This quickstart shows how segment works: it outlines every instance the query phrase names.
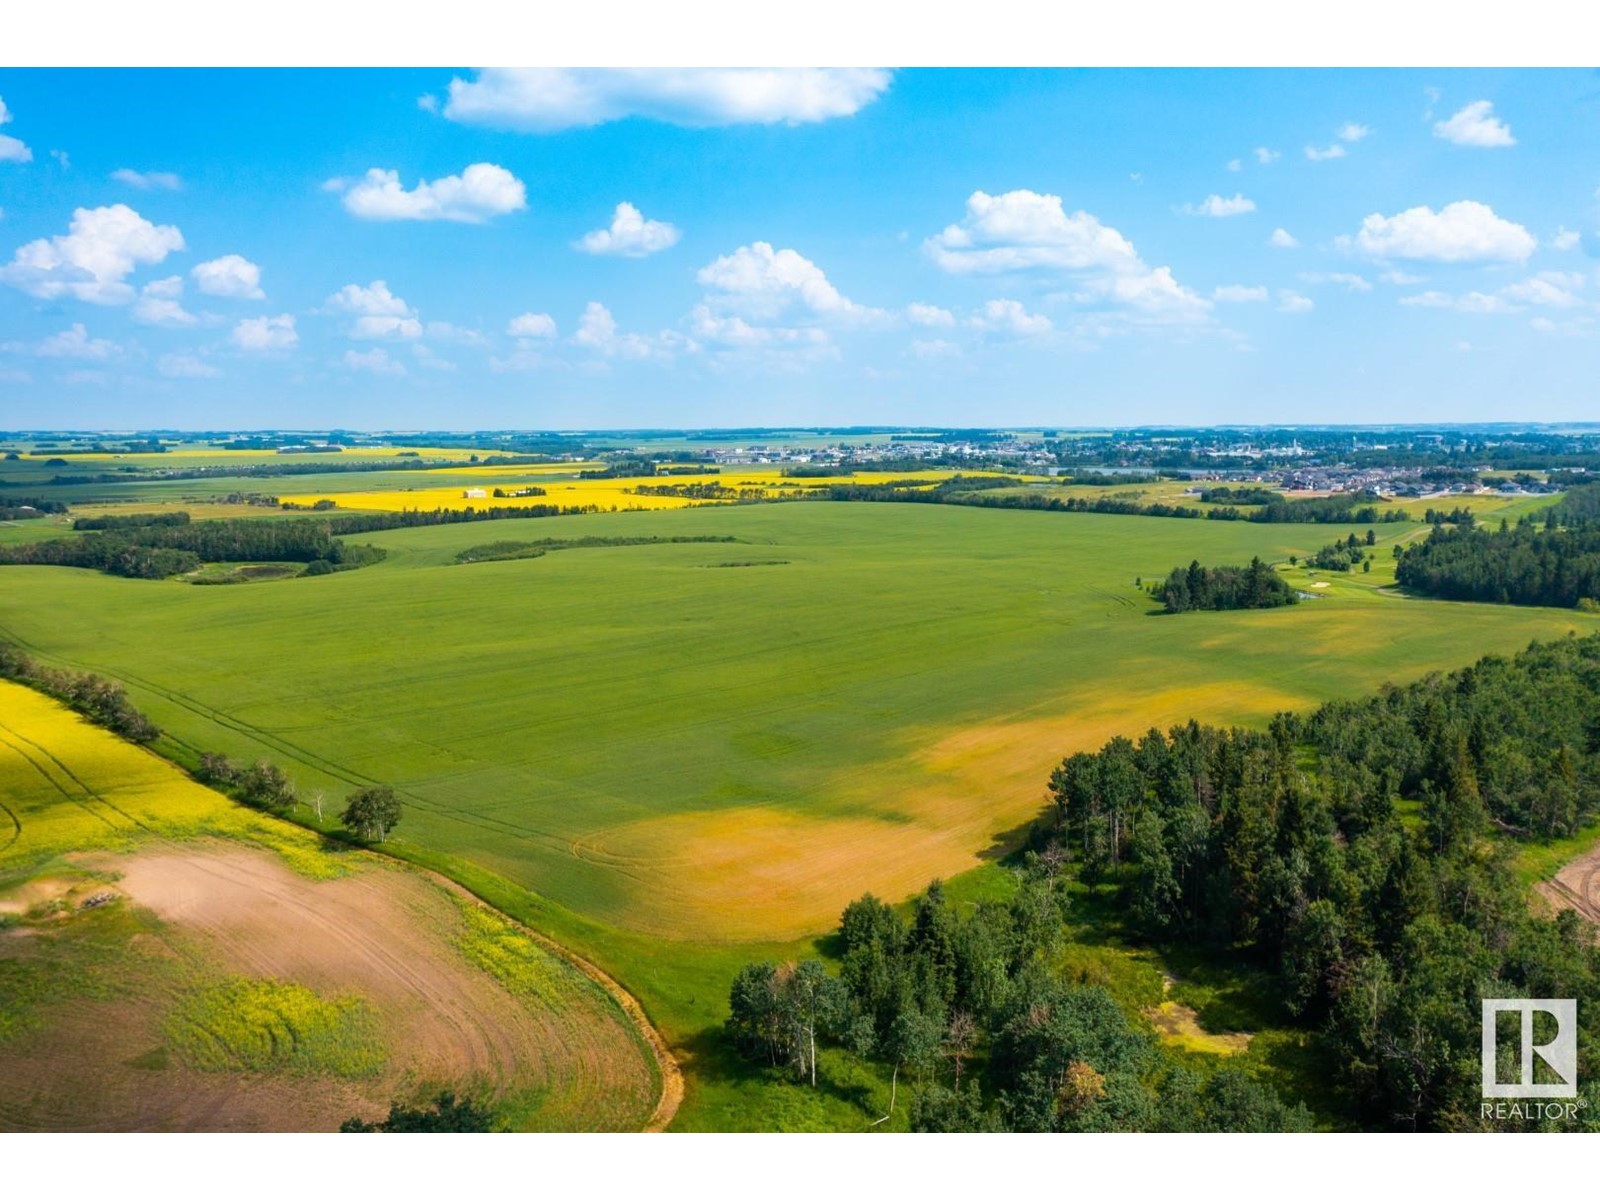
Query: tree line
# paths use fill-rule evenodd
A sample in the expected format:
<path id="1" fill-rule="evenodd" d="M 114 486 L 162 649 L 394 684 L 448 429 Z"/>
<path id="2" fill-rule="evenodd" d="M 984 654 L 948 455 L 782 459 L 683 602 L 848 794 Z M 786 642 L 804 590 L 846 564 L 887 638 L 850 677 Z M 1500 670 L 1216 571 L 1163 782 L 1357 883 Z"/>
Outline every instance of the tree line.
<path id="1" fill-rule="evenodd" d="M 1013 509 L 1273 523 L 1357 523 L 1400 522 L 1410 519 L 1403 509 L 1380 510 L 1359 493 L 1292 500 L 1271 492 L 1272 500 L 1247 509 L 1231 505 L 1207 509 L 1186 505 L 1112 497 L 1053 496 L 1036 492 L 1009 492 L 1004 495 L 985 494 L 996 489 L 1022 486 L 1020 479 L 956 476 L 931 488 L 909 486 L 920 481 L 892 481 L 880 484 L 836 484 L 819 490 L 813 498 L 833 501 L 950 504 Z"/>
<path id="2" fill-rule="evenodd" d="M 18 497 L 0 500 L 0 521 L 9 521 L 35 519 L 54 514 L 65 514 L 69 508 L 64 502 L 37 497 Z"/>
<path id="3" fill-rule="evenodd" d="M 1201 490 L 1200 499 L 1204 503 L 1243 506 L 1254 506 L 1270 504 L 1280 499 L 1282 494 L 1270 488 L 1245 486 L 1234 487 L 1226 486 L 1216 486 Z"/>
<path id="4" fill-rule="evenodd" d="M 63 538 L 0 547 L 0 565 L 44 565 L 82 567 L 133 578 L 158 579 L 191 572 L 205 562 L 296 562 L 306 564 L 306 575 L 366 566 L 385 557 L 383 549 L 338 540 L 351 534 L 447 524 L 574 515 L 599 511 L 597 505 L 539 505 L 346 514 L 327 518 L 270 520 L 243 518 L 189 521 L 188 514 L 136 515 L 94 519 L 115 522 L 79 538 Z"/>
<path id="5" fill-rule="evenodd" d="M 554 551 L 582 548 L 598 548 L 643 545 L 696 543 L 732 543 L 741 540 L 731 535 L 678 535 L 623 537 L 590 536 L 574 539 L 559 539 L 551 538 L 528 541 L 504 540 L 466 548 L 456 553 L 455 562 L 459 564 L 537 558 Z"/>
<path id="6" fill-rule="evenodd" d="M 191 516 L 186 510 L 177 512 L 116 514 L 93 517 L 81 517 L 74 519 L 72 527 L 75 531 L 102 531 L 185 525 L 190 524 Z"/>
<path id="7" fill-rule="evenodd" d="M 0 641 L 0 677 L 31 687 L 57 699 L 90 721 L 137 743 L 149 743 L 159 736 L 160 729 L 130 703 L 121 685 L 97 675 L 46 667 L 11 643 Z"/>

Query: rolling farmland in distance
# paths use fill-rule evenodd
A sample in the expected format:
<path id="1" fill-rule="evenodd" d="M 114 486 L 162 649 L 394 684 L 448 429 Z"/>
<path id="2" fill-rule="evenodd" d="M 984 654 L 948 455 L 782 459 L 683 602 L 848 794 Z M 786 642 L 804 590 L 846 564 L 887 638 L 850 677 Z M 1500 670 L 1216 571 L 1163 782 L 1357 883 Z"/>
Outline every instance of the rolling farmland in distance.
<path id="1" fill-rule="evenodd" d="M 705 506 L 357 534 L 388 557 L 362 570 L 246 586 L 192 587 L 61 568 L 5 568 L 0 632 L 49 664 L 111 675 L 169 735 L 178 754 L 273 759 L 307 788 L 339 795 L 373 781 L 396 787 L 408 809 L 391 851 L 436 868 L 607 970 L 639 997 L 689 1071 L 679 1128 L 849 1126 L 839 1099 L 788 1096 L 727 1068 L 714 1040 L 734 968 L 754 956 L 791 954 L 831 927 L 844 903 L 867 890 L 897 901 L 937 876 L 967 878 L 975 896 L 998 884 L 993 866 L 1045 804 L 1044 780 L 1066 753 L 1187 719 L 1262 727 L 1275 711 L 1301 709 L 1600 624 L 1576 611 L 1443 603 L 1393 596 L 1390 544 L 1423 531 L 1415 521 L 1380 525 L 1374 573 L 1342 576 L 1279 568 L 1319 598 L 1286 609 L 1166 616 L 1141 588 L 1179 564 L 1298 558 L 1365 526 L 1283 525 L 915 505 L 805 503 Z M 732 538 L 728 541 L 582 546 L 532 559 L 459 563 L 460 552 L 501 539 Z M 338 482 L 340 507 L 378 507 L 371 476 Z M 478 486 L 517 486 L 515 472 L 502 471 Z"/>

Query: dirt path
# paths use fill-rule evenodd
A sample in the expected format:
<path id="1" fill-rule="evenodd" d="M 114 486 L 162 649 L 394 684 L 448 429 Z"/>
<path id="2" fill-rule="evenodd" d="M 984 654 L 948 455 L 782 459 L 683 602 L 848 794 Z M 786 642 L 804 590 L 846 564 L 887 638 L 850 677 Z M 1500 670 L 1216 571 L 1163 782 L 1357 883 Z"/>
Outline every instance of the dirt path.
<path id="1" fill-rule="evenodd" d="M 1600 925 L 1600 845 L 1562 867 L 1553 879 L 1537 883 L 1534 890 L 1556 910 L 1572 909 L 1594 924 Z"/>
<path id="2" fill-rule="evenodd" d="M 620 983 L 593 963 L 581 957 L 562 944 L 520 923 L 516 923 L 519 930 L 542 948 L 567 962 L 605 990 L 625 1013 L 655 1058 L 660 1077 L 660 1095 L 642 1133 L 666 1132 L 684 1097 L 684 1080 L 679 1064 L 638 1000 Z M 475 904 L 484 905 L 482 901 L 456 882 L 436 872 L 425 871 L 435 882 Z M 514 919 L 501 913 L 508 921 Z"/>

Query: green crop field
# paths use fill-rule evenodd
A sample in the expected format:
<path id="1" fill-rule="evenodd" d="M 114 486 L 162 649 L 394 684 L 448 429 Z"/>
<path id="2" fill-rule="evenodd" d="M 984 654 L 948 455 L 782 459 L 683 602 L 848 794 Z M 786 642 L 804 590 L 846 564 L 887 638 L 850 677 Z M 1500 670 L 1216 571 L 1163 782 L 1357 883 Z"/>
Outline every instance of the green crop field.
<path id="1" fill-rule="evenodd" d="M 205 588 L 54 568 L 6 568 L 0 578 L 0 631 L 52 663 L 111 673 L 186 750 L 275 759 L 307 787 L 337 796 L 368 780 L 395 785 L 408 806 L 395 851 L 440 867 L 504 909 L 556 935 L 632 987 L 691 1069 L 682 1125 L 760 1121 L 738 1080 L 715 1077 L 703 1036 L 722 1016 L 728 980 L 739 962 L 826 931 L 845 902 L 868 889 L 894 899 L 992 858 L 1039 812 L 1050 767 L 1068 752 L 1171 721 L 1262 724 L 1273 712 L 1347 696 L 1600 623 L 1576 612 L 1428 602 L 1384 593 L 1392 574 L 1387 542 L 1419 532 L 1416 524 L 1385 525 L 1371 575 L 1289 574 L 1298 587 L 1331 582 L 1318 599 L 1280 610 L 1166 616 L 1138 587 L 1195 558 L 1212 565 L 1308 554 L 1352 529 L 910 505 L 804 503 L 562 518 L 496 537 L 732 536 L 737 542 L 589 547 L 533 559 L 456 565 L 457 551 L 491 540 L 482 527 L 460 525 L 359 536 L 390 551 L 381 565 L 324 577 Z"/>

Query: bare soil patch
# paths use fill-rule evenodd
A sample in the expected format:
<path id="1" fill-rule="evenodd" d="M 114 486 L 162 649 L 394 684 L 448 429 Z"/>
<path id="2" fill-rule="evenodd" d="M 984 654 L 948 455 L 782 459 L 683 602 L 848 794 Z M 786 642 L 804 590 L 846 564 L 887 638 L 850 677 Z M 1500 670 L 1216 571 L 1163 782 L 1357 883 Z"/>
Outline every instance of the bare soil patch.
<path id="1" fill-rule="evenodd" d="M 1556 910 L 1572 909 L 1592 923 L 1600 926 L 1600 845 L 1564 866 L 1553 879 L 1539 882 L 1535 886 L 1535 892 Z"/>
<path id="2" fill-rule="evenodd" d="M 539 995 L 514 994 L 460 951 L 461 898 L 419 873 L 374 860 L 344 878 L 317 881 L 295 874 L 273 855 L 217 843 L 165 844 L 134 855 L 86 855 L 81 866 L 122 876 L 105 887 L 152 915 L 118 987 L 51 1002 L 39 1029 L 0 1042 L 0 1129 L 155 1130 L 333 1130 L 347 1116 L 382 1117 L 390 1100 L 444 1088 L 508 1104 L 532 1128 L 637 1129 L 649 1122 L 661 1091 L 648 1050 L 613 998 L 565 958 L 555 960 Z M 190 979 L 223 975 L 294 982 L 323 996 L 358 995 L 378 1013 L 388 1050 L 386 1066 L 370 1080 L 198 1070 L 186 1065 L 163 1038 L 163 1018 Z M 0 933 L 0 957 L 49 954 L 48 938 Z M 137 969 L 165 959 L 171 970 Z"/>

